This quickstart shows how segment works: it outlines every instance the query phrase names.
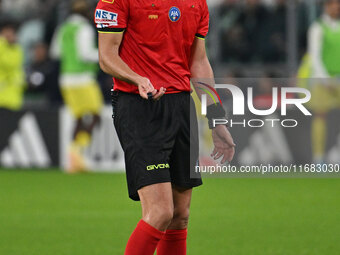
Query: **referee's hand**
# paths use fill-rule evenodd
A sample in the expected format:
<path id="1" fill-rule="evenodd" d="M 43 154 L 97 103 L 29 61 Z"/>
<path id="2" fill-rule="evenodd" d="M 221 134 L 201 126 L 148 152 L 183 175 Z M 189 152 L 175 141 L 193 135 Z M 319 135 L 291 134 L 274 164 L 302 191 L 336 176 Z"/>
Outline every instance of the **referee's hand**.
<path id="1" fill-rule="evenodd" d="M 138 82 L 137 86 L 138 86 L 140 96 L 145 99 L 148 100 L 148 93 L 151 93 L 152 95 L 152 99 L 157 101 L 158 100 L 165 94 L 166 90 L 165 88 L 161 87 L 159 91 L 156 90 L 153 86 L 149 79 L 144 77 Z"/>
<path id="2" fill-rule="evenodd" d="M 214 149 L 211 155 L 214 159 L 215 160 L 220 159 L 222 156 L 221 164 L 223 164 L 228 161 L 229 163 L 233 159 L 235 152 L 235 146 L 236 146 L 230 133 L 226 126 L 222 125 L 217 125 L 216 127 L 212 129 L 212 136 L 214 145 Z"/>

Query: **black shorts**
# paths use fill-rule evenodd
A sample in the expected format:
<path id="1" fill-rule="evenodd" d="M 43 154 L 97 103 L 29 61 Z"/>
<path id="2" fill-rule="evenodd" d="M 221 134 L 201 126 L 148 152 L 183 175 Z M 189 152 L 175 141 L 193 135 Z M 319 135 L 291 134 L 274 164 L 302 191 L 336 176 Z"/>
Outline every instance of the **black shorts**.
<path id="1" fill-rule="evenodd" d="M 112 100 L 114 123 L 119 139 L 125 154 L 126 173 L 129 195 L 130 198 L 137 201 L 139 200 L 138 190 L 145 186 L 158 183 L 170 182 L 180 187 L 191 188 L 202 184 L 201 176 L 193 171 L 198 162 L 198 128 L 194 103 L 189 93 L 166 94 L 159 101 L 145 100 L 138 95 L 114 91 L 112 95 Z"/>

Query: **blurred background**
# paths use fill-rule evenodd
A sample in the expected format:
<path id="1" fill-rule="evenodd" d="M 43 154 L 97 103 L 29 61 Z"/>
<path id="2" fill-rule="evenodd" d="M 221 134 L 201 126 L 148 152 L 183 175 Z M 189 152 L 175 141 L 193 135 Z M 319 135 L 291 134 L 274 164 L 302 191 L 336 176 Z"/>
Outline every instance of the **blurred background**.
<path id="1" fill-rule="evenodd" d="M 0 0 L 0 254 L 13 255 L 59 254 L 70 255 L 86 255 L 123 254 L 126 242 L 140 217 L 139 204 L 128 200 L 124 169 L 124 157 L 112 123 L 111 95 L 112 79 L 99 70 L 95 27 L 92 20 L 97 0 Z M 298 119 L 300 126 L 291 129 L 283 128 L 279 125 L 274 128 L 241 128 L 237 127 L 230 129 L 238 146 L 233 165 L 273 164 L 340 163 L 340 157 L 340 63 L 340 2 L 335 0 L 207 0 L 210 11 L 210 31 L 207 40 L 207 50 L 218 82 L 228 82 L 240 86 L 243 91 L 248 87 L 254 88 L 254 106 L 258 109 L 268 109 L 272 103 L 272 88 L 289 85 L 307 88 L 312 92 L 312 99 L 307 106 L 314 117 L 305 117 L 296 109 L 288 109 L 288 118 Z M 339 254 L 340 190 L 339 179 L 318 175 L 319 178 L 205 178 L 203 186 L 194 190 L 190 216 L 188 248 L 189 254 L 240 255 L 302 255 Z M 210 154 L 211 136 L 205 120 L 200 120 L 203 156 Z M 231 96 L 221 91 L 224 106 L 231 106 Z M 65 175 L 61 170 L 71 173 L 88 171 L 92 174 Z M 279 111 L 270 118 L 281 118 Z M 255 118 L 247 112 L 245 118 Z M 204 161 L 212 163 L 208 156 Z M 78 86 L 87 89 L 78 91 Z M 92 172 L 111 172 L 106 174 Z"/>
<path id="2" fill-rule="evenodd" d="M 0 18 L 2 43 L 0 47 L 0 167 L 59 167 L 66 169 L 74 163 L 81 168 L 86 162 L 87 168 L 108 171 L 124 169 L 123 155 L 112 127 L 110 104 L 110 90 L 112 86 L 112 79 L 98 68 L 97 37 L 93 23 L 93 14 L 97 1 L 17 0 L 0 0 Z M 336 26 L 340 14 L 338 1 L 302 0 L 207 0 L 210 11 L 210 30 L 207 42 L 207 51 L 216 77 L 222 79 L 258 78 L 251 85 L 255 91 L 255 98 L 264 101 L 258 108 L 271 106 L 271 89 L 274 85 L 273 78 L 313 78 L 309 71 L 310 59 L 315 59 L 319 52 L 311 53 L 309 48 L 319 48 L 314 42 L 321 41 L 316 28 L 309 44 L 308 35 L 312 25 L 327 16 L 327 2 Z M 326 163 L 326 151 L 332 151 L 327 160 L 334 162 L 339 161 L 340 139 L 337 143 L 338 130 L 334 128 L 339 122 L 338 113 L 328 116 L 332 110 L 339 108 L 337 102 L 322 109 L 314 109 L 318 114 L 315 122 L 305 122 L 300 131 L 305 134 L 304 141 L 306 145 L 305 154 L 282 161 L 285 163 L 293 161 L 298 163 L 311 162 Z M 81 113 L 71 105 L 79 99 L 80 91 L 73 93 L 66 88 L 74 86 L 71 81 L 77 79 L 84 72 L 89 75 L 80 79 L 87 83 L 94 84 L 91 94 L 97 95 L 89 101 L 98 103 L 91 108 L 98 108 L 92 114 Z M 317 63 L 319 71 L 313 75 L 322 78 L 330 78 L 339 77 L 336 73 L 331 75 L 324 71 L 323 63 Z M 77 39 L 73 34 L 72 25 L 78 22 L 85 24 L 79 31 Z M 245 134 L 236 133 L 240 138 L 247 137 L 247 141 L 240 142 L 247 147 L 251 131 L 244 129 Z M 327 118 L 333 120 L 330 126 L 334 129 L 327 132 Z M 340 49 L 335 46 L 331 54 L 336 58 Z M 309 138 L 313 132 L 319 134 L 313 143 Z M 72 45 L 73 40 L 81 40 L 80 47 Z M 329 95 L 318 99 L 313 101 L 329 101 Z M 257 163 L 239 158 L 237 162 Z M 275 157 L 266 157 L 268 162 L 276 161 Z M 313 62 L 322 62 L 321 57 Z M 63 37 L 72 39 L 59 40 Z M 335 38 L 338 33 L 335 28 Z"/>

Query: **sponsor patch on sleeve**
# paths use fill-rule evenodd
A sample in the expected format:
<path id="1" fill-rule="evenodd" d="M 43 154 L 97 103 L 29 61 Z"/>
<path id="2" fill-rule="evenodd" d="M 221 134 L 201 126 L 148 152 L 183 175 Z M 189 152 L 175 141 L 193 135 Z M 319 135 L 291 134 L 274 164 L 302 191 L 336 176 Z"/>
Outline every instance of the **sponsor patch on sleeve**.
<path id="1" fill-rule="evenodd" d="M 97 28 L 98 26 L 103 27 L 104 24 L 106 27 L 111 26 L 117 26 L 118 24 L 118 15 L 119 14 L 115 13 L 100 9 L 97 9 L 95 15 L 95 23 L 97 24 Z"/>

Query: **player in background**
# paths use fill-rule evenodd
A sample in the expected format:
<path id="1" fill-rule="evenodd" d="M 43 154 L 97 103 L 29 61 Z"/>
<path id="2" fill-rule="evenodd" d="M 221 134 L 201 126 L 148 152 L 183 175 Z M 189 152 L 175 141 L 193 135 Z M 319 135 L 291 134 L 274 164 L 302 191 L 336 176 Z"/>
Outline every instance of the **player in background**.
<path id="1" fill-rule="evenodd" d="M 91 135 L 94 128 L 100 121 L 100 114 L 103 103 L 102 95 L 98 83 L 97 85 L 96 77 L 98 69 L 98 51 L 95 45 L 96 36 L 89 19 L 90 9 L 86 0 L 76 0 L 72 2 L 72 13 L 56 32 L 53 39 L 51 49 L 51 56 L 55 59 L 60 59 L 61 65 L 61 73 L 60 78 L 61 92 L 65 103 L 68 107 L 76 120 L 76 123 L 73 134 L 73 140 L 70 146 L 67 171 L 72 173 L 86 170 L 86 163 L 83 156 L 83 152 L 89 145 L 91 141 Z"/>
<path id="2" fill-rule="evenodd" d="M 340 87 L 335 78 L 340 78 L 340 0 L 324 0 L 324 13 L 318 20 L 313 23 L 309 30 L 308 37 L 308 55 L 310 59 L 310 70 L 309 75 L 304 75 L 310 78 L 317 78 L 311 87 L 312 98 L 310 102 L 310 107 L 314 112 L 314 117 L 312 123 L 312 143 L 313 159 L 315 163 L 325 163 L 325 152 L 327 132 L 327 123 L 326 121 L 327 113 L 333 109 L 340 107 Z"/>
<path id="3" fill-rule="evenodd" d="M 0 108 L 2 108 L 13 111 L 20 110 L 23 102 L 23 96 L 25 84 L 25 77 L 23 67 L 23 51 L 21 47 L 17 42 L 16 25 L 10 22 L 4 22 L 0 26 Z"/>
<path id="4" fill-rule="evenodd" d="M 130 199 L 141 201 L 142 217 L 127 244 L 124 255 L 153 255 L 156 249 L 158 255 L 186 255 L 187 231 L 192 188 L 202 184 L 200 175 L 192 176 L 198 160 L 198 131 L 195 107 L 191 95 L 190 79 L 195 79 L 194 86 L 199 86 L 199 80 L 214 87 L 214 75 L 206 54 L 204 38 L 207 34 L 209 25 L 209 14 L 206 0 L 171 0 L 159 1 L 147 0 L 143 1 L 125 0 L 99 0 L 95 14 L 95 20 L 99 34 L 99 47 L 100 65 L 102 70 L 114 77 L 113 106 L 114 124 L 125 155 L 126 174 Z M 234 142 L 226 126 L 221 124 L 213 128 L 212 119 L 225 117 L 225 112 L 220 104 L 213 104 L 210 98 L 207 109 L 207 114 L 212 132 L 214 147 L 212 155 L 215 159 L 221 158 L 222 163 L 232 160 L 234 153 Z"/>

